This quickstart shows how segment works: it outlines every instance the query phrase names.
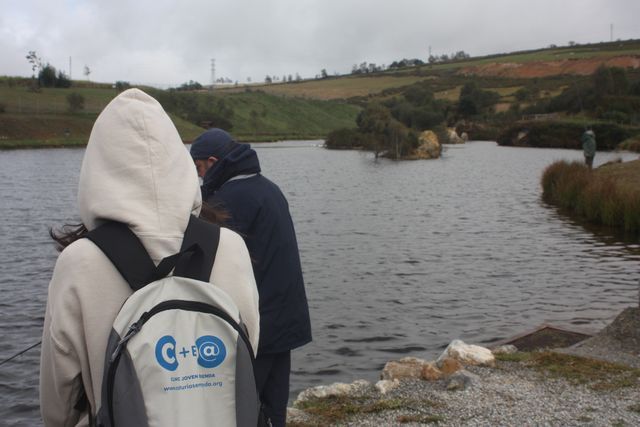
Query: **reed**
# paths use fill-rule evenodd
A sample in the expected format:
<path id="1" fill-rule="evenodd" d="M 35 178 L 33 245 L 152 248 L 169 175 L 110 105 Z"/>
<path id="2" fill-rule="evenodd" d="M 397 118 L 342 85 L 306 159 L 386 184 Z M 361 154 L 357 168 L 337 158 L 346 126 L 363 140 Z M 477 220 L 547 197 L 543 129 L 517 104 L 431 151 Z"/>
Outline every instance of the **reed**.
<path id="1" fill-rule="evenodd" d="M 589 170 L 583 163 L 560 161 L 552 164 L 544 171 L 541 182 L 543 190 L 543 201 L 558 206 L 583 218 L 590 222 L 623 229 L 628 233 L 640 233 L 640 187 L 635 182 L 640 170 L 640 162 L 636 161 L 626 164 L 606 165 L 596 170 Z M 620 173 L 620 170 L 627 170 L 627 173 Z"/>

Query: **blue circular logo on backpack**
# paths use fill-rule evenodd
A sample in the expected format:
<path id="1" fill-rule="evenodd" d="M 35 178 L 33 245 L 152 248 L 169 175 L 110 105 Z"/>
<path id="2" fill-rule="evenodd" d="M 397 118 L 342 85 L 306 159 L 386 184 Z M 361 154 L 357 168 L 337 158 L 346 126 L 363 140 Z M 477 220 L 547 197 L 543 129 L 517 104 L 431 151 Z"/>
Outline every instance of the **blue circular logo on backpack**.
<path id="1" fill-rule="evenodd" d="M 158 340 L 155 349 L 155 355 L 158 362 L 161 366 L 167 370 L 171 371 L 175 371 L 178 366 L 178 361 L 176 355 L 176 342 L 174 338 L 170 335 L 166 335 Z"/>
<path id="2" fill-rule="evenodd" d="M 226 356 L 226 348 L 222 340 L 214 336 L 202 336 L 196 340 L 196 346 L 198 350 L 198 356 L 197 363 L 201 366 L 207 368 L 213 368 L 219 366 L 224 360 Z"/>

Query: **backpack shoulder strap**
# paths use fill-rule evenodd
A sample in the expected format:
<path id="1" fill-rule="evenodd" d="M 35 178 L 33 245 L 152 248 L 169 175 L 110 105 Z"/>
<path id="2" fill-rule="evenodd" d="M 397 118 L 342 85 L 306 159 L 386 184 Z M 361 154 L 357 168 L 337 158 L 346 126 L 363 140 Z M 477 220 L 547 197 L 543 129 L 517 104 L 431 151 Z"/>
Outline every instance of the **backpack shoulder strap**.
<path id="1" fill-rule="evenodd" d="M 174 275 L 200 280 L 205 282 L 209 281 L 216 255 L 219 242 L 220 232 L 219 226 L 200 219 L 192 215 L 185 231 L 183 242 L 181 248 L 181 253 L 190 253 L 190 255 L 181 258 L 176 265 Z M 198 250 L 193 250 L 195 246 Z"/>
<path id="2" fill-rule="evenodd" d="M 125 279 L 133 291 L 137 291 L 149 283 L 166 276 L 175 268 L 174 275 L 195 279 L 208 282 L 215 258 L 219 241 L 220 227 L 190 215 L 189 223 L 185 232 L 181 249 L 178 253 L 163 259 L 157 267 L 136 235 L 125 224 L 113 221 L 108 222 L 87 233 L 86 237 L 97 245 L 105 254 Z"/>
<path id="3" fill-rule="evenodd" d="M 141 288 L 148 283 L 153 280 L 156 269 L 155 265 L 142 244 L 135 234 L 130 230 L 128 226 L 122 223 L 113 221 L 109 221 L 94 229 L 87 233 L 85 237 L 90 240 L 98 246 L 114 265 L 130 286 L 135 291 Z"/>

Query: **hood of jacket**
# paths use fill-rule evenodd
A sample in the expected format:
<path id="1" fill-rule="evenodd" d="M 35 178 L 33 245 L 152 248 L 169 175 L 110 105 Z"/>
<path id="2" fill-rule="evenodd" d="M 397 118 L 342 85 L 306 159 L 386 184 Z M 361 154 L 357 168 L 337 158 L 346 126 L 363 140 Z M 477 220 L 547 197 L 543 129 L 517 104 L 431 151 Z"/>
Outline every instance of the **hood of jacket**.
<path id="1" fill-rule="evenodd" d="M 146 249 L 156 261 L 179 250 L 190 214 L 198 214 L 202 203 L 198 177 L 193 162 L 174 125 L 159 103 L 155 99 L 138 89 L 128 89 L 113 99 L 101 113 L 94 124 L 85 153 L 79 178 L 78 201 L 80 216 L 85 226 L 90 230 L 96 227 L 106 220 L 114 220 L 127 224 L 141 240 Z"/>
<path id="2" fill-rule="evenodd" d="M 251 148 L 249 144 L 236 144 L 223 158 L 218 160 L 214 165 L 207 170 L 203 179 L 203 194 L 205 198 L 213 194 L 226 182 L 235 176 L 242 175 L 259 173 L 261 170 L 256 152 Z"/>

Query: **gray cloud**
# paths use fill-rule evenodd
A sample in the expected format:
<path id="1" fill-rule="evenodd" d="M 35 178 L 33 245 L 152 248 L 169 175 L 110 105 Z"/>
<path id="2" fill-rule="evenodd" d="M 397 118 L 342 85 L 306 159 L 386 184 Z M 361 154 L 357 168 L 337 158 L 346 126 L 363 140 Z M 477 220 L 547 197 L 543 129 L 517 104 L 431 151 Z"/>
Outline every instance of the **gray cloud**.
<path id="1" fill-rule="evenodd" d="M 385 64 L 406 57 L 427 59 L 429 46 L 438 55 L 463 50 L 473 55 L 480 55 L 543 47 L 552 43 L 562 45 L 572 41 L 583 43 L 609 40 L 609 24 L 614 23 L 614 39 L 639 38 L 640 1 L 634 0 L 540 0 L 535 2 L 520 0 L 397 0 L 393 1 L 361 0 L 238 0 L 234 1 L 200 0 L 169 1 L 165 0 L 110 0 L 65 0 L 53 3 L 43 0 L 0 0 L 0 54 L 2 58 L 0 74 L 28 76 L 31 71 L 25 57 L 29 50 L 35 50 L 42 58 L 58 68 L 68 71 L 71 56 L 73 78 L 81 78 L 84 65 L 91 67 L 91 80 L 110 82 L 117 80 L 161 84 L 178 84 L 191 79 L 206 83 L 210 81 L 210 59 L 216 58 L 216 75 L 244 82 L 248 76 L 257 81 L 268 75 L 300 74 L 308 77 L 317 75 L 323 67 L 329 72 L 349 72 L 352 65 L 364 61 Z"/>

